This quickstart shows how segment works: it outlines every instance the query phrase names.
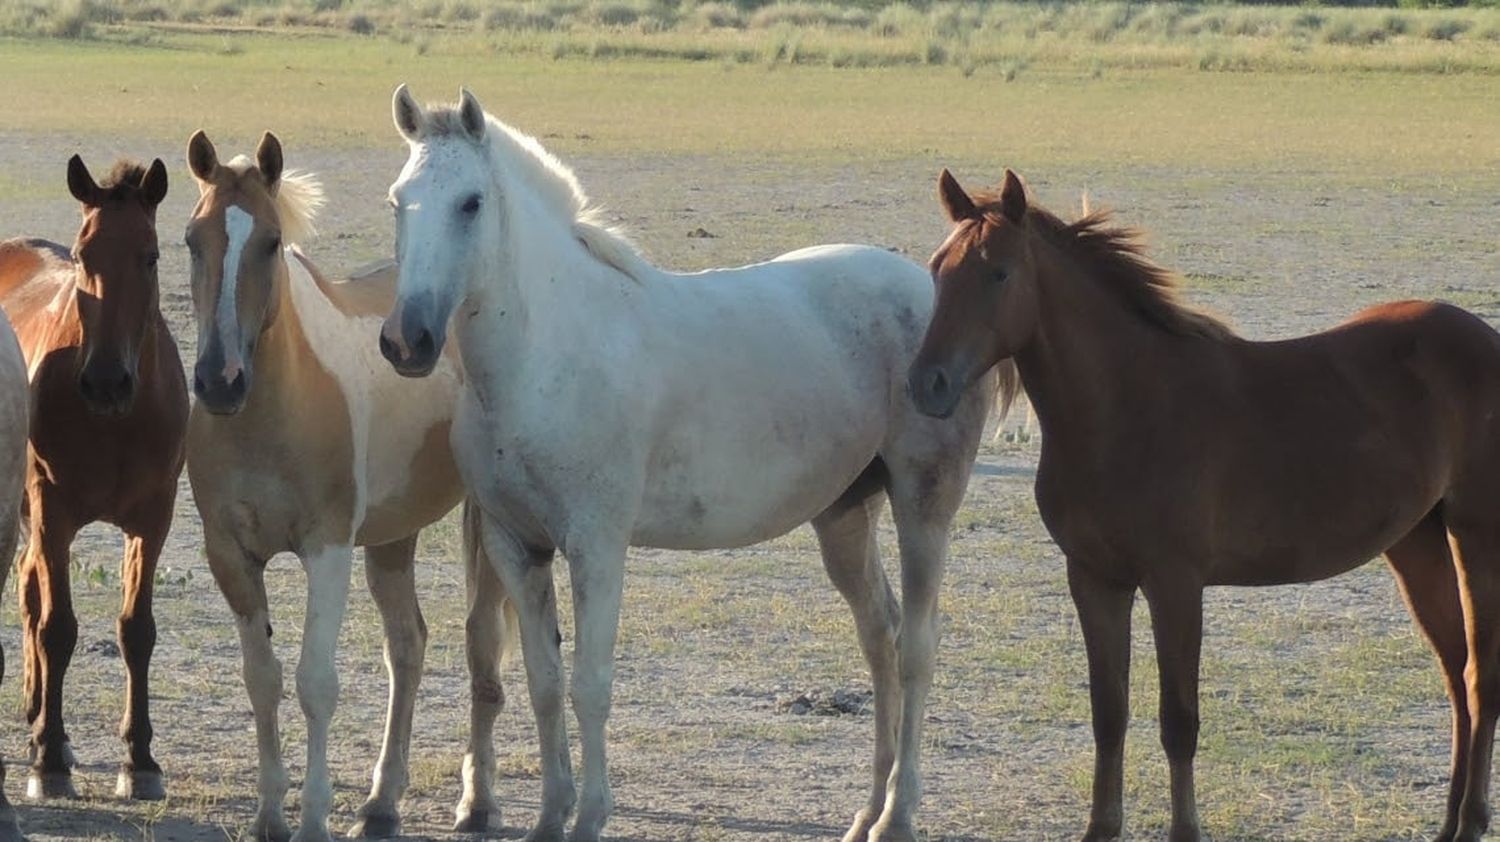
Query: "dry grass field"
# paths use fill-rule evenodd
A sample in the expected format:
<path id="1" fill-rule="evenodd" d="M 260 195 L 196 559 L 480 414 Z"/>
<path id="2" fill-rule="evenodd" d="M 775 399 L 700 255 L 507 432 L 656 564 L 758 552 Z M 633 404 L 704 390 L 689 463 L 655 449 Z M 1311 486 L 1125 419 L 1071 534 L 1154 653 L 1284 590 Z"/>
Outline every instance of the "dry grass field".
<path id="1" fill-rule="evenodd" d="M 315 32 L 271 35 L 232 32 L 165 33 L 149 43 L 0 40 L 7 106 L 0 128 L 0 234 L 71 239 L 77 219 L 62 176 L 74 150 L 99 169 L 114 154 L 165 158 L 174 182 L 160 213 L 163 300 L 187 360 L 195 352 L 181 233 L 195 195 L 181 155 L 189 132 L 205 127 L 224 155 L 250 151 L 261 129 L 278 131 L 291 166 L 320 172 L 332 201 L 308 253 L 335 273 L 390 252 L 393 232 L 383 198 L 405 155 L 387 115 L 390 90 L 404 80 L 422 97 L 448 97 L 467 83 L 494 112 L 558 150 L 659 264 L 686 269 L 748 261 L 818 241 L 876 242 L 922 260 L 944 234 L 932 182 L 944 164 L 975 186 L 1014 166 L 1049 207 L 1075 208 L 1082 192 L 1152 232 L 1155 256 L 1185 272 L 1189 292 L 1255 338 L 1280 338 L 1324 327 L 1369 303 L 1408 296 L 1452 300 L 1500 325 L 1500 76 L 1359 71 L 1217 73 L 1188 68 L 1031 67 L 1011 78 L 1000 65 L 879 67 L 583 58 L 475 49 L 467 34 L 415 45 Z M 823 577 L 810 531 L 743 551 L 630 555 L 611 738 L 617 813 L 607 832 L 619 840 L 835 839 L 864 800 L 873 724 L 868 711 L 826 716 L 792 713 L 796 697 L 869 688 L 846 609 Z M 1376 563 L 1337 580 L 1299 588 L 1212 590 L 1207 607 L 1199 784 L 1205 826 L 1215 840 L 1417 840 L 1436 831 L 1446 783 L 1448 713 L 1435 664 L 1410 625 L 1388 573 Z M 928 718 L 922 827 L 933 840 L 1075 840 L 1085 824 L 1091 755 L 1083 649 L 1058 553 L 1039 522 L 1030 492 L 1038 449 L 1024 441 L 986 447 L 955 528 L 937 680 Z M 31 839 L 238 840 L 253 813 L 255 752 L 235 633 L 203 560 L 197 519 L 185 484 L 159 587 L 153 711 L 170 800 L 149 806 L 113 800 L 123 668 L 109 645 L 118 603 L 118 537 L 96 529 L 74 546 L 81 644 L 68 680 L 68 727 L 79 755 L 81 802 L 20 806 Z M 419 585 L 431 632 L 403 829 L 413 837 L 447 839 L 468 713 L 457 531 L 451 520 L 430 531 L 419 552 Z M 340 647 L 342 693 L 333 733 L 337 827 L 351 822 L 377 751 L 386 692 L 373 603 L 356 588 Z M 1129 839 L 1160 839 L 1167 819 L 1166 769 L 1155 740 L 1156 681 L 1145 608 L 1138 610 L 1127 786 Z M 512 700 L 497 726 L 498 791 L 510 829 L 529 827 L 539 794 L 533 730 L 519 668 L 505 673 Z M 26 737 L 19 709 L 17 609 L 12 591 L 0 598 L 0 636 L 13 668 L 0 692 L 0 736 L 12 799 L 21 797 Z M 291 675 L 299 642 L 304 580 L 294 560 L 278 559 L 270 576 L 277 647 Z M 294 697 L 282 709 L 289 766 L 299 784 L 304 731 Z"/>

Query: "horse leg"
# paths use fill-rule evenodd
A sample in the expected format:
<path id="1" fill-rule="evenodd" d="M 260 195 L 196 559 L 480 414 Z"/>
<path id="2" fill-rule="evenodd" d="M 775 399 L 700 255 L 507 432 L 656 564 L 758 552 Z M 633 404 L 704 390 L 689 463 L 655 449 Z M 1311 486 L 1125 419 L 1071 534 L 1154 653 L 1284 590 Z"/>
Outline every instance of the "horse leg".
<path id="1" fill-rule="evenodd" d="M 1120 838 L 1123 830 L 1123 773 L 1124 743 L 1128 721 L 1131 611 L 1136 589 L 1097 576 L 1080 563 L 1069 558 L 1067 565 L 1070 592 L 1078 613 L 1087 655 L 1095 753 L 1091 815 L 1083 842 L 1102 842 Z"/>
<path id="2" fill-rule="evenodd" d="M 495 759 L 493 744 L 493 725 L 506 700 L 498 671 L 508 636 L 514 640 L 515 630 L 507 630 L 502 619 L 515 623 L 514 607 L 506 603 L 504 589 L 486 553 L 479 533 L 481 512 L 472 501 L 466 499 L 463 510 L 463 539 L 466 573 L 466 592 L 468 611 L 465 630 L 467 660 L 471 683 L 471 725 L 468 750 L 463 761 L 463 794 L 456 810 L 455 831 L 482 832 L 501 823 L 501 809 L 493 794 Z"/>
<path id="3" fill-rule="evenodd" d="M 4 590 L 15 555 L 18 539 L 18 509 L 12 505 L 8 512 L 0 509 L 0 593 Z M 0 842 L 23 842 L 15 810 L 5 794 L 5 764 L 0 759 Z M 0 648 L 0 682 L 3 682 L 5 667 L 4 651 Z"/>
<path id="4" fill-rule="evenodd" d="M 389 837 L 398 835 L 400 820 L 398 805 L 408 783 L 408 756 L 415 699 L 421 676 L 427 639 L 427 628 L 417 601 L 414 577 L 416 539 L 414 535 L 389 544 L 365 548 L 365 572 L 370 591 L 381 614 L 385 633 L 384 653 L 390 684 L 390 691 L 385 734 L 369 797 L 357 812 L 357 820 L 349 832 L 350 836 Z"/>
<path id="5" fill-rule="evenodd" d="M 613 807 L 612 795 L 608 781 L 606 724 L 611 706 L 614 657 L 621 605 L 626 547 L 624 542 L 606 542 L 573 551 L 568 559 L 575 613 L 575 642 L 571 691 L 573 706 L 579 725 L 583 767 L 581 795 L 576 822 L 570 837 L 571 842 L 597 842 Z"/>
<path id="6" fill-rule="evenodd" d="M 1439 659 L 1452 707 L 1452 734 L 1450 784 L 1443 825 L 1434 842 L 1452 842 L 1457 829 L 1467 773 L 1471 720 L 1464 674 L 1468 656 L 1463 610 L 1457 575 L 1441 518 L 1434 512 L 1385 553 L 1411 614 Z"/>
<path id="7" fill-rule="evenodd" d="M 331 837 L 327 824 L 332 805 L 332 788 L 327 758 L 330 723 L 336 706 L 339 687 L 335 659 L 337 639 L 347 606 L 351 575 L 353 547 L 349 545 L 333 545 L 299 555 L 307 576 L 307 603 L 301 652 L 296 673 L 297 694 L 307 725 L 307 759 L 301 799 L 301 821 L 292 842 L 329 842 Z"/>
<path id="8" fill-rule="evenodd" d="M 1465 671 L 1471 727 L 1468 767 L 1455 842 L 1478 842 L 1489 826 L 1491 815 L 1488 798 L 1495 728 L 1500 715 L 1500 529 L 1492 522 L 1477 522 L 1458 517 L 1451 507 L 1445 513 L 1451 548 L 1459 573 L 1468 634 L 1468 658 Z M 1486 504 L 1492 505 L 1496 497 L 1486 496 Z"/>
<path id="9" fill-rule="evenodd" d="M 842 842 L 865 842 L 871 826 L 879 819 L 885 807 L 886 787 L 895 758 L 895 745 L 901 710 L 901 690 L 897 671 L 896 632 L 901 612 L 882 567 L 875 527 L 885 497 L 878 483 L 857 482 L 832 506 L 811 521 L 820 544 L 825 570 L 853 612 L 859 641 L 871 673 L 874 690 L 875 736 L 874 776 L 869 804 L 857 814 Z"/>
<path id="10" fill-rule="evenodd" d="M 540 814 L 534 827 L 525 835 L 526 842 L 554 842 L 563 838 L 565 823 L 577 800 L 563 714 L 563 672 L 552 569 L 553 551 L 529 549 L 487 516 L 480 516 L 483 548 L 517 611 L 529 695 L 537 725 L 543 783 Z"/>
<path id="11" fill-rule="evenodd" d="M 221 592 L 234 615 L 242 649 L 243 679 L 254 715 L 258 760 L 258 801 L 257 812 L 248 836 L 261 842 L 286 842 L 292 835 L 283 814 L 283 804 L 289 785 L 289 778 L 281 754 L 278 710 L 283 690 L 283 668 L 274 651 L 264 579 L 265 562 L 246 555 L 235 537 L 221 532 L 208 525 L 205 529 L 205 548 L 209 567 Z"/>
<path id="12" fill-rule="evenodd" d="M 126 549 L 122 570 L 122 610 L 117 622 L 117 636 L 127 671 L 126 701 L 119 734 L 127 746 L 128 756 L 117 778 L 116 796 L 142 800 L 161 800 L 166 796 L 161 770 L 150 749 L 153 733 L 149 713 L 149 666 L 157 636 L 152 600 L 156 567 L 171 523 L 176 492 L 175 484 L 146 508 L 138 523 L 126 522 Z"/>
<path id="13" fill-rule="evenodd" d="M 40 676 L 32 686 L 40 697 L 32 727 L 32 764 L 27 791 L 28 798 L 77 798 L 71 779 L 71 761 L 62 714 L 62 693 L 65 674 L 76 645 L 78 628 L 70 591 L 70 546 L 80 526 L 66 521 L 52 489 L 32 489 L 32 536 L 26 564 L 35 574 L 40 598 L 37 614 L 31 620 L 33 644 Z"/>
<path id="14" fill-rule="evenodd" d="M 1144 589 L 1151 615 L 1159 668 L 1161 741 L 1169 762 L 1172 811 L 1172 822 L 1168 837 L 1171 842 L 1198 842 L 1201 837 L 1194 786 L 1194 765 L 1199 729 L 1199 675 L 1202 629 L 1202 585 L 1189 577 L 1180 576 L 1166 581 L 1149 581 Z"/>

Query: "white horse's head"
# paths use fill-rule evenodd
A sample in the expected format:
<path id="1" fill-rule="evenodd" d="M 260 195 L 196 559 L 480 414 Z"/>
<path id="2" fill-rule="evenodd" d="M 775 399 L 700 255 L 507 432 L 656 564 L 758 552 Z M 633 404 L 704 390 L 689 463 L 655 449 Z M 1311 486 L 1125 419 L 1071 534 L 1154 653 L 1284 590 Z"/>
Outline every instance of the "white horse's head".
<path id="1" fill-rule="evenodd" d="M 403 84 L 396 90 L 393 101 L 394 124 L 409 144 L 409 157 L 388 198 L 396 214 L 398 277 L 397 298 L 380 334 L 380 350 L 400 374 L 416 377 L 429 375 L 440 357 L 452 313 L 467 295 L 471 280 L 482 267 L 493 264 L 489 251 L 503 247 L 494 235 L 502 209 L 488 143 L 486 114 L 471 92 L 462 89 L 458 108 L 422 109 Z"/>

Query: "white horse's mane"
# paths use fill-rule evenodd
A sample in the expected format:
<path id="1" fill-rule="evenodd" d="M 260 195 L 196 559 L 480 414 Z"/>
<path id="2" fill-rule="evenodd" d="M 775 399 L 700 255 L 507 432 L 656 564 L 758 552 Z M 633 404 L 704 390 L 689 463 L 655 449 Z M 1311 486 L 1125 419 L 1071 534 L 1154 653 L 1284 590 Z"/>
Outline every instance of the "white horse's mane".
<path id="1" fill-rule="evenodd" d="M 316 235 L 315 222 L 318 210 L 325 204 L 324 192 L 321 182 L 314 173 L 297 170 L 287 170 L 282 173 L 273 197 L 281 228 L 281 240 L 287 245 L 305 243 Z M 242 175 L 256 164 L 247 156 L 239 155 L 225 166 Z"/>

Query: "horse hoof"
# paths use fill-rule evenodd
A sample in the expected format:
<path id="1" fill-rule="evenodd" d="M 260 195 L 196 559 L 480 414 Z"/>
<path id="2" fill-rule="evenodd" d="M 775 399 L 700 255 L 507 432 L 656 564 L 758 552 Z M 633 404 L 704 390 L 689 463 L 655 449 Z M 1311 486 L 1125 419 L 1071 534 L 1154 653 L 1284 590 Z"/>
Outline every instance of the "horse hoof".
<path id="1" fill-rule="evenodd" d="M 453 828 L 454 832 L 475 833 L 483 833 L 490 829 L 491 811 L 483 808 L 473 809 L 460 808 L 457 813 L 457 817 Z"/>
<path id="2" fill-rule="evenodd" d="M 841 842 L 867 842 L 869 835 L 870 829 L 878 813 L 867 809 L 858 812 L 850 828 L 842 837 Z"/>
<path id="3" fill-rule="evenodd" d="M 548 822 L 536 825 L 523 837 L 523 842 L 564 842 L 564 829 L 560 823 Z"/>
<path id="4" fill-rule="evenodd" d="M 0 842 L 26 842 L 20 830 L 14 811 L 7 806 L 2 817 L 0 817 Z"/>
<path id="5" fill-rule="evenodd" d="M 117 776 L 116 797 L 141 801 L 157 801 L 165 799 L 166 795 L 163 776 L 160 771 L 135 771 L 122 769 Z"/>
<path id="6" fill-rule="evenodd" d="M 351 827 L 347 835 L 351 837 L 376 838 L 390 838 L 399 836 L 400 820 L 399 816 L 388 814 L 361 815 Z"/>
<path id="7" fill-rule="evenodd" d="M 332 837 L 326 826 L 318 827 L 310 826 L 304 823 L 291 837 L 291 842 L 332 842 Z"/>
<path id="8" fill-rule="evenodd" d="M 78 794 L 74 786 L 70 772 L 49 772 L 41 773 L 33 771 L 28 778 L 26 797 L 31 800 L 58 799 L 78 799 Z"/>
<path id="9" fill-rule="evenodd" d="M 917 842 L 916 833 L 910 824 L 905 822 L 877 822 L 870 830 L 868 837 L 869 842 Z"/>
<path id="10" fill-rule="evenodd" d="M 283 816 L 278 813 L 258 815 L 251 827 L 248 838 L 262 842 L 289 842 L 292 835 L 290 829 Z"/>

